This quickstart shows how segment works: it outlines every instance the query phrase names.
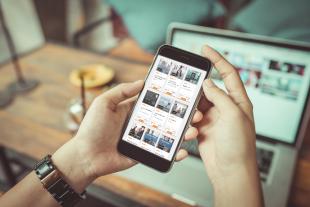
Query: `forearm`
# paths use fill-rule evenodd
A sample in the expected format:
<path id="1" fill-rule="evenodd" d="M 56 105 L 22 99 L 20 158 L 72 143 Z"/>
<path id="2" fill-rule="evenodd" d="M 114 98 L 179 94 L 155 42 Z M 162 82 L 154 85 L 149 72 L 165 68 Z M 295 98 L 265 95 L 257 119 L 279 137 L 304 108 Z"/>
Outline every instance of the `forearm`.
<path id="1" fill-rule="evenodd" d="M 263 199 L 259 177 L 256 165 L 255 163 L 247 166 L 241 167 L 234 173 L 222 179 L 218 179 L 217 181 L 213 182 L 214 192 L 215 206 L 218 207 L 236 206 L 243 207 L 249 207 L 247 206 L 256 207 L 264 207 Z"/>
<path id="2" fill-rule="evenodd" d="M 48 191 L 44 188 L 39 179 L 34 171 L 33 171 L 28 175 L 20 182 L 9 191 L 3 195 L 0 199 L 0 206 L 19 206 L 43 207 L 55 207 L 60 205 L 56 201 Z M 86 175 L 83 170 L 85 167 L 82 159 L 77 155 L 75 140 L 71 140 L 64 145 L 58 150 L 53 154 L 52 159 L 54 164 L 61 174 L 61 177 L 78 193 L 82 193 L 85 189 L 94 179 Z"/>
<path id="3" fill-rule="evenodd" d="M 25 206 L 40 207 L 44 206 L 51 207 L 58 206 L 57 202 L 53 199 L 53 198 L 43 187 L 34 171 L 32 172 L 28 175 L 20 182 L 9 191 L 3 195 L 0 199 L 0 206 L 16 207 Z"/>

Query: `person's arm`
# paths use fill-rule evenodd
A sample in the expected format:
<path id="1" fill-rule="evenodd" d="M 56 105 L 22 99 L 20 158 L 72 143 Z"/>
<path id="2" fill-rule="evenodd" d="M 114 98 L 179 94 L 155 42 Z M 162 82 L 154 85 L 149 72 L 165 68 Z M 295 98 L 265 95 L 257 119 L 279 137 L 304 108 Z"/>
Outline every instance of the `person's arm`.
<path id="1" fill-rule="evenodd" d="M 69 141 L 56 151 L 52 156 L 52 160 L 57 169 L 61 172 L 63 179 L 78 193 L 83 192 L 87 186 L 100 176 L 126 169 L 134 165 L 135 162 L 121 155 L 117 151 L 116 146 L 121 133 L 122 126 L 128 113 L 131 109 L 138 93 L 142 90 L 143 81 L 138 81 L 133 83 L 121 84 L 96 98 L 89 109 L 82 123 L 76 136 Z M 27 206 L 36 207 L 55 207 L 60 205 L 53 198 L 47 190 L 45 190 L 35 172 L 32 172 L 9 191 L 0 197 L 0 206 L 17 207 Z M 197 129 L 192 127 L 187 130 L 186 139 L 194 138 L 197 134 Z M 180 150 L 177 155 L 177 160 L 181 160 L 187 156 L 186 150 Z M 196 114 L 193 119 L 193 123 L 199 121 Z"/>
<path id="2" fill-rule="evenodd" d="M 200 104 L 199 109 L 194 115 L 193 122 L 194 127 L 190 127 L 185 135 L 185 140 L 189 140 L 198 136 L 199 149 L 209 177 L 213 185 L 215 196 L 215 207 L 230 206 L 248 206 L 259 207 L 263 206 L 262 194 L 256 165 L 255 142 L 255 131 L 251 104 L 236 70 L 222 56 L 207 46 L 204 50 L 205 56 L 211 60 L 220 73 L 228 90 L 228 94 L 216 87 L 210 80 L 206 81 L 203 87 L 207 99 L 203 98 Z M 142 89 L 143 81 L 130 84 L 122 84 L 100 96 L 93 102 L 76 136 L 57 151 L 52 158 L 56 166 L 62 172 L 64 179 L 78 192 L 82 192 L 96 177 L 125 169 L 135 164 L 133 161 L 118 154 L 116 147 L 117 140 L 120 136 L 121 128 L 134 100 L 134 96 Z M 35 174 L 31 173 L 10 191 L 0 198 L 0 206 L 54 206 L 58 205 L 43 187 Z M 176 156 L 178 161 L 186 157 L 187 152 L 181 149 Z"/>
<path id="3" fill-rule="evenodd" d="M 45 206 L 49 207 L 55 206 L 59 206 L 56 201 L 42 185 L 39 179 L 33 170 L 29 175 L 28 175 L 8 192 L 3 195 L 0 199 L 0 206 L 17 206 L 23 206 L 40 207 Z M 83 166 L 83 162 L 79 162 L 76 149 L 79 147 L 76 139 L 74 138 L 67 143 L 63 146 L 53 155 L 52 159 L 55 165 L 62 174 L 62 176 L 68 184 L 70 184 L 77 193 L 82 193 L 88 185 L 92 182 L 93 178 L 85 174 L 83 170 L 88 166 Z"/>
<path id="4" fill-rule="evenodd" d="M 203 88 L 206 99 L 202 99 L 199 108 L 203 120 L 195 125 L 198 129 L 199 133 L 198 138 L 200 153 L 209 177 L 213 185 L 215 198 L 215 207 L 235 206 L 242 207 L 260 207 L 264 205 L 256 158 L 255 129 L 253 114 L 253 107 L 248 97 L 242 82 L 236 69 L 229 63 L 218 53 L 211 48 L 207 46 L 203 48 L 203 55 L 211 61 L 223 79 L 227 92 L 219 88 L 210 79 L 204 82 Z"/>

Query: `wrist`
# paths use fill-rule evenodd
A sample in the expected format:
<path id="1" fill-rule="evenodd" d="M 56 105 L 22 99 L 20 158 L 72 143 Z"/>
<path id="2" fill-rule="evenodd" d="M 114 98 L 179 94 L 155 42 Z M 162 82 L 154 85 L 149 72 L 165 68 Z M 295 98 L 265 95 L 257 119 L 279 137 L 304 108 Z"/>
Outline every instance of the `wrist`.
<path id="1" fill-rule="evenodd" d="M 263 206 L 263 200 L 260 181 L 258 172 L 256 162 L 252 163 L 248 163 L 237 167 L 230 173 L 222 177 L 218 177 L 211 181 L 213 186 L 215 198 L 215 202 L 217 203 L 217 206 L 228 206 L 232 203 L 240 203 L 240 200 L 244 201 L 242 206 L 249 206 L 258 207 Z"/>
<path id="2" fill-rule="evenodd" d="M 95 177 L 88 173 L 87 168 L 88 163 L 85 158 L 86 157 L 81 156 L 79 150 L 78 145 L 75 139 L 73 138 L 56 151 L 52 156 L 53 163 L 60 172 L 64 180 L 78 193 L 82 193 L 88 185 L 92 183 Z"/>
<path id="3" fill-rule="evenodd" d="M 217 175 L 210 178 L 214 188 L 219 188 L 217 189 L 225 188 L 227 187 L 227 183 L 231 183 L 240 182 L 251 177 L 255 177 L 256 175 L 255 171 L 254 170 L 254 165 L 250 164 L 244 164 L 240 165 L 232 167 L 224 173 L 220 173 L 221 170 L 217 170 L 219 171 L 215 174 Z"/>

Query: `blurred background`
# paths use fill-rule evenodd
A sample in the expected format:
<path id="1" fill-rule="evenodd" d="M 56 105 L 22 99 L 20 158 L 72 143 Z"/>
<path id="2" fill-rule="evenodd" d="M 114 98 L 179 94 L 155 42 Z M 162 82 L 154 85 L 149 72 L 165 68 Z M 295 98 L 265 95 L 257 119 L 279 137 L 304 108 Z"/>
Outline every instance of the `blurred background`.
<path id="1" fill-rule="evenodd" d="M 152 0 L 147 1 L 139 0 L 124 1 L 116 0 L 0 0 L 3 19 L 0 29 L 0 99 L 5 103 L 0 109 L 0 158 L 1 163 L 0 178 L 0 192 L 4 193 L 30 170 L 34 163 L 46 154 L 54 151 L 74 134 L 89 104 L 94 97 L 119 83 L 140 79 L 144 77 L 158 47 L 166 42 L 167 30 L 171 22 L 176 22 L 253 34 L 274 38 L 291 43 L 304 51 L 304 55 L 310 60 L 310 20 L 309 16 L 310 0 Z M 153 191 L 142 185 L 125 179 L 127 175 L 121 178 L 113 177 L 102 178 L 90 189 L 91 195 L 81 206 L 185 206 L 191 204 L 186 199 L 175 196 L 165 195 L 166 191 Z M 294 160 L 292 164 L 294 170 L 287 180 L 280 180 L 288 189 L 287 197 L 280 199 L 287 201 L 287 206 L 302 207 L 310 206 L 310 131 L 307 123 L 300 118 L 300 124 L 306 125 L 301 139 L 296 146 L 296 165 Z M 309 90 L 309 64 L 305 63 L 303 75 L 306 81 L 304 101 L 301 105 L 306 104 Z M 270 153 L 264 151 L 261 162 L 271 166 L 266 157 L 270 157 Z M 197 149 L 192 149 L 194 157 L 197 157 Z M 309 117 L 304 109 L 302 118 Z M 48 139 L 40 138 L 44 135 L 51 137 Z M 134 188 L 140 193 L 133 193 Z M 242 44 L 234 46 L 242 47 Z"/>
<path id="2" fill-rule="evenodd" d="M 300 0 L 293 2 L 289 0 L 274 0 L 270 1 L 264 0 L 235 0 L 231 1 L 223 0 L 196 0 L 192 2 L 173 0 L 142 1 L 137 0 L 126 2 L 115 0 L 68 0 L 64 1 L 58 0 L 37 0 L 20 2 L 3 0 L 4 12 L 7 16 L 8 26 L 11 32 L 17 48 L 21 53 L 34 48 L 45 40 L 54 41 L 103 53 L 107 52 L 124 57 L 129 56 L 128 50 L 132 51 L 129 57 L 139 60 L 149 60 L 147 53 L 153 53 L 159 46 L 165 42 L 167 26 L 172 22 L 180 22 L 220 28 L 224 28 L 251 33 L 302 41 L 310 42 L 309 21 L 307 14 L 309 3 L 305 0 Z M 1 51 L 0 62 L 7 58 L 3 36 L 1 40 Z"/>

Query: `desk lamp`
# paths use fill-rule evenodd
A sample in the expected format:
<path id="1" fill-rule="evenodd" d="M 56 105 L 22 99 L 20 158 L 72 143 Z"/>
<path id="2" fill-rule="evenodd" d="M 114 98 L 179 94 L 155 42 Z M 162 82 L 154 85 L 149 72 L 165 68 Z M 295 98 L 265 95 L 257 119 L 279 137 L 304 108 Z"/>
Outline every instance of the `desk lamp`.
<path id="1" fill-rule="evenodd" d="M 16 81 L 11 83 L 9 86 L 9 89 L 12 94 L 16 93 L 20 93 L 27 92 L 35 88 L 39 83 L 37 80 L 31 79 L 26 80 L 23 75 L 21 69 L 19 62 L 19 58 L 16 52 L 14 44 L 12 38 L 6 25 L 6 24 L 2 7 L 0 0 L 0 23 L 4 33 L 5 38 L 6 38 L 10 53 L 12 63 L 13 63 L 15 73 L 16 77 Z"/>

